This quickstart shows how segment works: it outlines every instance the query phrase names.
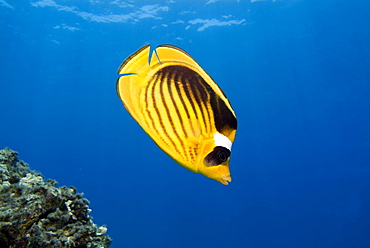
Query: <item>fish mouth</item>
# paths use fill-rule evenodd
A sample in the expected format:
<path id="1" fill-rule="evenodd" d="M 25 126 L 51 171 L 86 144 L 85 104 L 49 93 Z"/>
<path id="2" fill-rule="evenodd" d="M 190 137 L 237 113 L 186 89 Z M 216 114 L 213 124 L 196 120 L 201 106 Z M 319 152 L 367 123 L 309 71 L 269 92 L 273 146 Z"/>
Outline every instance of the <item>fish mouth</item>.
<path id="1" fill-rule="evenodd" d="M 232 181 L 232 180 L 230 175 L 226 176 L 220 177 L 220 180 L 219 180 L 222 184 L 226 185 L 230 184 L 228 183 Z"/>

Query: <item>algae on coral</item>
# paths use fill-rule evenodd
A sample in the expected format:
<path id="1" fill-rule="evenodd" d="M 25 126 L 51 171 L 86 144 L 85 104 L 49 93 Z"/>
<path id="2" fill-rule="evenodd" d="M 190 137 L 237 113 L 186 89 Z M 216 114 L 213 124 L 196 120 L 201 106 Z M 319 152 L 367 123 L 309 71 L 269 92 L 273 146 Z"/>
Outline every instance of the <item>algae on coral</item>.
<path id="1" fill-rule="evenodd" d="M 106 234 L 107 228 L 104 226 L 97 226 L 89 215 L 89 201 L 73 187 L 64 187 L 55 188 L 57 182 L 49 179 L 45 181 L 41 173 L 31 170 L 26 163 L 18 160 L 17 153 L 7 148 L 0 150 L 0 247 L 8 248 L 59 247 L 81 247 L 102 248 L 109 247 L 112 239 Z"/>

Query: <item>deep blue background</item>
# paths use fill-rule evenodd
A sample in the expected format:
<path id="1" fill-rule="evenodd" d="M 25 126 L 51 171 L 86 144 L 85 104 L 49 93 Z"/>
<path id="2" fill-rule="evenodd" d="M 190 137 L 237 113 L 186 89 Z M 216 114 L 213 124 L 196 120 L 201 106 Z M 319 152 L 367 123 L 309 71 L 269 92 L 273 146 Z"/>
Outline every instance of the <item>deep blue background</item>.
<path id="1" fill-rule="evenodd" d="M 148 9 L 149 1 L 70 1 L 64 0 L 22 1 L 0 0 L 0 93 L 1 99 L 0 148 L 8 147 L 19 152 L 20 158 L 49 178 L 56 179 L 60 185 L 73 185 L 91 201 L 92 215 L 99 225 L 106 224 L 113 241 L 111 247 L 190 247 L 194 248 L 215 247 L 291 248 L 370 247 L 370 0 L 357 0 L 215 1 L 163 1 Z M 165 43 L 176 45 L 189 52 L 225 91 L 238 117 L 239 125 L 231 161 L 232 183 L 226 186 L 190 172 L 177 165 L 154 144 L 125 110 L 115 92 L 116 71 L 123 60 L 142 46 L 149 43 L 154 46 Z M 209 23 L 209 27 L 201 28 L 203 24 L 194 23 L 197 18 Z"/>

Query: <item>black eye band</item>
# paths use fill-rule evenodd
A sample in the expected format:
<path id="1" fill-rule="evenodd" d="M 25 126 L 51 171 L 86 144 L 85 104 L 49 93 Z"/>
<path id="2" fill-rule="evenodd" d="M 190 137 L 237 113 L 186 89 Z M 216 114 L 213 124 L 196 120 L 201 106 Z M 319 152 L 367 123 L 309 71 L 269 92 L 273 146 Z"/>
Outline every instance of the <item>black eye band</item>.
<path id="1" fill-rule="evenodd" d="M 205 157 L 204 162 L 206 166 L 215 166 L 224 163 L 229 158 L 231 153 L 229 149 L 226 148 L 221 146 L 216 146 L 212 152 L 211 152 Z"/>

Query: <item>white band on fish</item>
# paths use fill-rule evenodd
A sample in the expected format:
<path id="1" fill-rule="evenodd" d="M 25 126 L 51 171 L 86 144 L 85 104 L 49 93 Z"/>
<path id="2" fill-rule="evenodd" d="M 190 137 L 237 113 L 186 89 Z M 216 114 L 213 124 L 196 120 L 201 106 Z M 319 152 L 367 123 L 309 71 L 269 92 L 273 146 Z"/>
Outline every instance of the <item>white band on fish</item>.
<path id="1" fill-rule="evenodd" d="M 232 143 L 229 139 L 229 138 L 224 135 L 220 133 L 216 132 L 214 136 L 215 145 L 217 146 L 221 146 L 226 148 L 230 150 L 231 152 Z"/>

